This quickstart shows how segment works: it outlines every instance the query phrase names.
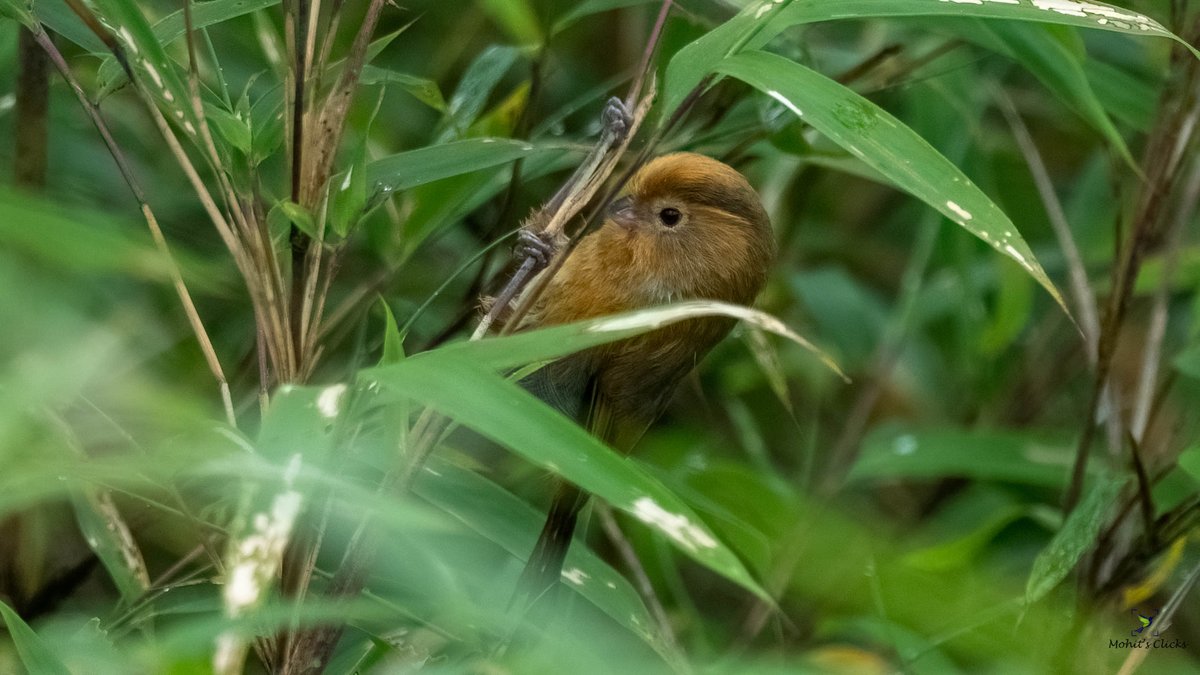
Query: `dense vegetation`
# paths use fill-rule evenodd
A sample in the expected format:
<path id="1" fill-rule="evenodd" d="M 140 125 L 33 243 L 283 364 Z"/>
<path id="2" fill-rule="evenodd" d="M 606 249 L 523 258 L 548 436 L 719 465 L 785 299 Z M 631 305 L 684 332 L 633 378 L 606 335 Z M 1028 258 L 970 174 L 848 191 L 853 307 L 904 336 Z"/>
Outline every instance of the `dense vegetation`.
<path id="1" fill-rule="evenodd" d="M 0 672 L 64 673 L 310 672 L 328 659 L 327 672 L 1075 672 L 1190 671 L 1200 664 L 1197 521 L 1200 516 L 1200 152 L 1200 2 L 1136 0 L 1106 4 L 1061 0 L 679 0 L 668 7 L 652 0 L 489 0 L 415 3 L 228 0 L 197 2 L 0 0 L 0 522 Z M 549 359 L 715 308 L 702 304 L 476 341 L 480 297 L 500 291 L 515 267 L 509 252 L 521 221 L 566 182 L 596 139 L 603 105 L 614 94 L 637 108 L 640 125 L 608 185 L 643 156 L 687 148 L 736 165 L 760 192 L 777 233 L 780 257 L 757 309 L 699 366 L 632 458 L 621 458 L 513 383 Z M 556 473 L 598 495 L 563 573 L 571 592 L 562 618 L 522 629 L 507 604 L 542 520 Z M 576 233 L 613 192 L 602 188 L 566 229 Z"/>

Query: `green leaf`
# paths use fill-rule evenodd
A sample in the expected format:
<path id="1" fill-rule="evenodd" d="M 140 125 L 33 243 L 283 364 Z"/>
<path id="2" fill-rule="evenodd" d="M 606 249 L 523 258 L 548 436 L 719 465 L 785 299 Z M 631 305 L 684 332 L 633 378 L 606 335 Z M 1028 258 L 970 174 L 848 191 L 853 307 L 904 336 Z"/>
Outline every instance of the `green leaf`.
<path id="1" fill-rule="evenodd" d="M 719 71 L 748 83 L 772 97 L 819 131 L 909 192 L 1019 264 L 1067 311 L 1064 301 L 1009 218 L 955 166 L 921 137 L 890 114 L 846 87 L 802 65 L 779 56 L 762 52 L 747 52 L 729 58 L 717 65 Z"/>
<path id="2" fill-rule="evenodd" d="M 167 112 L 166 116 L 171 122 L 180 126 L 187 135 L 194 136 L 198 133 L 198 122 L 193 106 L 187 104 L 191 97 L 180 68 L 166 52 L 165 43 L 156 36 L 138 4 L 133 0 L 97 0 L 95 4 L 102 19 L 115 29 L 114 37 L 122 46 L 131 68 L 139 73 L 138 78 L 145 91 Z"/>
<path id="3" fill-rule="evenodd" d="M 1157 78 L 1144 78 L 1133 75 L 1120 68 L 1108 64 L 1096 58 L 1089 58 L 1083 64 L 1089 82 L 1097 97 L 1110 115 L 1135 130 L 1148 133 L 1153 122 L 1159 88 L 1163 83 Z"/>
<path id="4" fill-rule="evenodd" d="M 552 34 L 560 32 L 570 27 L 583 18 L 599 13 L 617 9 L 647 4 L 655 0 L 584 0 L 577 3 L 555 21 L 551 30 Z"/>
<path id="5" fill-rule="evenodd" d="M 447 141 L 462 135 L 474 122 L 482 110 L 495 87 L 512 66 L 520 53 L 516 47 L 493 45 L 484 50 L 471 64 L 463 75 L 448 105 L 449 118 L 447 127 L 439 137 L 439 141 Z"/>
<path id="6" fill-rule="evenodd" d="M 281 87 L 276 87 L 260 97 L 252 106 L 249 115 L 251 134 L 252 135 L 250 161 L 256 166 L 274 154 L 277 148 L 282 144 L 284 131 L 283 91 Z"/>
<path id="7" fill-rule="evenodd" d="M 806 341 L 772 317 L 749 309 L 708 301 L 696 301 L 542 329 L 505 337 L 458 343 L 413 356 L 398 364 L 362 371 L 362 379 L 439 411 L 516 452 L 532 462 L 553 471 L 662 532 L 684 553 L 760 596 L 761 590 L 731 551 L 719 542 L 687 506 L 635 463 L 614 453 L 591 435 L 495 371 L 509 371 L 529 363 L 556 358 L 581 349 L 618 340 L 696 316 L 723 315 L 739 318 L 812 348 Z"/>
<path id="8" fill-rule="evenodd" d="M 1120 133 L 1116 128 L 1092 88 L 1084 68 L 1086 54 L 1070 48 L 1063 40 L 1078 37 L 1072 34 L 1061 35 L 1066 28 L 1043 25 L 1031 25 L 1005 21 L 975 21 L 971 23 L 973 33 L 986 32 L 996 37 L 1004 46 L 1007 54 L 1018 61 L 1066 104 L 1075 110 L 1097 131 L 1102 134 L 1112 147 L 1130 167 L 1139 172 L 1137 164 Z"/>
<path id="9" fill-rule="evenodd" d="M 1177 354 L 1173 360 L 1173 366 L 1180 372 L 1188 377 L 1200 380 L 1200 345 L 1195 345 Z"/>
<path id="10" fill-rule="evenodd" d="M 194 2 L 192 6 L 192 17 L 193 29 L 197 30 L 222 23 L 231 19 L 279 4 L 279 0 L 210 0 L 203 2 Z M 98 98 L 103 98 L 125 83 L 125 74 L 115 59 L 109 56 L 106 48 L 92 40 L 92 44 L 87 44 L 69 36 L 71 40 L 97 53 L 101 53 L 106 56 L 99 69 L 98 78 L 102 85 Z M 163 46 L 169 45 L 185 35 L 186 29 L 183 10 L 177 10 L 155 23 L 152 30 L 155 38 Z M 54 3 L 38 3 L 40 8 Z M 69 11 L 67 16 L 74 17 Z"/>
<path id="11" fill-rule="evenodd" d="M 401 334 L 395 317 L 390 307 L 381 295 L 378 299 L 378 304 L 382 307 L 385 322 L 382 354 L 378 365 L 383 366 L 398 363 L 406 358 L 403 343 L 405 336 Z"/>
<path id="12" fill-rule="evenodd" d="M 32 8 L 35 18 L 55 33 L 80 46 L 93 54 L 108 55 L 109 51 L 105 45 L 79 18 L 69 7 L 66 2 L 38 2 L 33 4 Z M 0 0 L 0 1 L 17 5 L 25 5 L 19 0 Z M 120 69 L 113 59 L 113 66 L 119 71 Z"/>
<path id="13" fill-rule="evenodd" d="M 888 480 L 900 478 L 940 478 L 959 477 L 991 481 L 1000 481 L 1054 488 L 1063 486 L 1072 459 L 1071 448 L 1067 441 L 1051 442 L 1027 431 L 935 429 L 911 430 L 894 427 L 886 427 L 874 431 L 864 440 L 862 454 L 850 473 L 849 481 Z"/>
<path id="14" fill-rule="evenodd" d="M 36 7 L 37 15 L 45 24 L 77 44 L 94 53 L 107 54 L 107 49 L 82 23 L 69 9 L 65 3 L 37 2 Z M 259 10 L 269 8 L 279 4 L 280 0 L 207 0 L 203 2 L 195 2 L 192 7 L 192 20 L 194 29 L 209 27 Z M 156 39 L 165 46 L 183 36 L 186 30 L 183 10 L 176 10 L 154 23 L 153 32 Z M 118 68 L 113 59 L 112 66 Z M 3 0 L 10 3 L 16 0 Z"/>
<path id="15" fill-rule="evenodd" d="M 457 357 L 461 355 L 473 364 L 500 370 L 512 369 L 537 361 L 552 359 L 594 346 L 633 336 L 683 320 L 706 316 L 724 316 L 744 321 L 756 327 L 786 338 L 811 352 L 835 373 L 841 374 L 841 369 L 826 354 L 774 317 L 753 309 L 715 301 L 689 301 L 529 331 L 507 336 L 451 344 L 436 350 L 443 357 Z M 426 353 L 413 358 L 429 358 Z"/>
<path id="16" fill-rule="evenodd" d="M 75 274 L 91 272 L 116 273 L 145 279 L 164 280 L 169 279 L 169 265 L 144 237 L 133 236 L 127 223 L 109 217 L 100 212 L 69 208 L 60 202 L 45 201 L 0 185 L 0 249 L 17 252 L 43 264 L 69 269 Z"/>
<path id="17" fill-rule="evenodd" d="M 235 148 L 245 154 L 249 155 L 252 148 L 252 135 L 250 126 L 247 121 L 236 114 L 223 109 L 214 105 L 204 104 L 206 120 L 217 130 L 218 135 Z"/>
<path id="18" fill-rule="evenodd" d="M 92 488 L 72 492 L 72 501 L 77 522 L 88 546 L 95 552 L 126 603 L 134 603 L 149 587 L 150 581 L 142 554 L 133 537 L 128 525 L 108 492 Z"/>
<path id="19" fill-rule="evenodd" d="M 404 224 L 402 259 L 412 255 L 430 236 L 459 221 L 507 189 L 511 183 L 512 173 L 507 167 L 496 165 L 477 172 L 452 177 L 417 187 L 406 196 L 414 205 Z M 558 152 L 535 152 L 523 158 L 522 181 L 530 181 L 560 171 L 568 171 L 576 168 L 581 156 L 579 148 L 566 148 Z"/>
<path id="20" fill-rule="evenodd" d="M 420 148 L 392 155 L 371 162 L 365 167 L 369 191 L 380 190 L 387 192 L 404 190 L 445 178 L 466 174 L 501 165 L 536 154 L 546 152 L 561 152 L 567 149 L 565 145 L 542 143 L 537 144 L 509 139 L 495 138 L 473 138 Z"/>
<path id="21" fill-rule="evenodd" d="M 365 64 L 370 64 L 400 35 L 416 23 L 417 19 L 413 19 L 391 32 L 371 41 L 366 52 Z M 346 64 L 346 57 L 330 64 L 326 72 L 326 80 L 331 82 L 336 81 L 343 71 Z"/>
<path id="22" fill-rule="evenodd" d="M 1194 479 L 1200 482 L 1200 445 L 1189 448 L 1181 453 L 1177 461 L 1178 466 Z"/>
<path id="23" fill-rule="evenodd" d="M 983 0 L 979 2 L 964 0 L 948 3 L 937 0 L 843 0 L 833 3 L 816 0 L 795 0 L 773 19 L 770 26 L 748 46 L 753 49 L 758 41 L 771 39 L 787 28 L 795 25 L 828 20 L 925 16 L 951 16 L 1017 20 L 1082 27 L 1138 35 L 1165 37 L 1187 44 L 1149 16 L 1102 2 L 1070 0 Z"/>
<path id="24" fill-rule="evenodd" d="M 0 600 L 0 614 L 6 623 L 8 631 L 21 662 L 29 672 L 38 675 L 71 675 L 70 671 L 51 649 L 20 617 L 9 605 Z"/>
<path id="25" fill-rule="evenodd" d="M 333 192 L 330 213 L 330 227 L 337 236 L 345 238 L 362 217 L 367 206 L 367 184 L 365 164 L 366 144 L 365 139 L 357 148 L 350 166 L 343 172 L 333 177 L 328 188 Z"/>
<path id="26" fill-rule="evenodd" d="M 983 354 L 990 357 L 998 356 L 1019 337 L 1031 319 L 1033 307 L 1034 288 L 1028 276 L 1019 268 L 1006 259 L 996 258 L 998 282 L 997 295 L 994 308 L 990 320 L 980 336 L 980 349 Z"/>
<path id="27" fill-rule="evenodd" d="M 0 15 L 17 21 L 27 27 L 31 27 L 35 24 L 35 19 L 32 12 L 32 3 L 25 0 L 0 0 Z"/>
<path id="28" fill-rule="evenodd" d="M 943 573 L 977 563 L 979 557 L 1000 531 L 1029 513 L 1030 508 L 1005 491 L 983 483 L 976 483 L 968 487 L 924 522 L 913 538 L 925 541 L 923 545 L 904 555 L 903 559 L 906 564 L 925 571 Z"/>
<path id="29" fill-rule="evenodd" d="M 332 447 L 334 436 L 334 426 L 342 415 L 349 396 L 349 387 L 344 384 L 334 384 L 324 387 L 285 385 L 277 390 L 271 400 L 258 435 L 257 446 L 264 456 L 276 462 L 281 462 L 299 453 L 319 458 L 327 454 Z"/>
<path id="30" fill-rule="evenodd" d="M 544 515 L 485 477 L 443 461 L 434 459 L 414 484 L 414 493 L 443 509 L 487 539 L 495 543 L 519 560 L 524 561 L 534 547 Z M 562 577 L 566 586 L 593 604 L 620 625 L 642 639 L 669 661 L 678 658 L 658 633 L 639 595 L 625 579 L 588 547 L 577 545 L 571 547 L 564 563 Z"/>
<path id="31" fill-rule="evenodd" d="M 663 110 L 665 115 L 670 115 L 678 106 L 692 89 L 699 85 L 704 78 L 715 71 L 716 67 L 726 56 L 736 54 L 758 32 L 767 27 L 770 20 L 785 7 L 787 0 L 772 2 L 752 2 L 732 18 L 679 50 L 669 63 L 665 73 L 666 82 L 663 97 Z M 769 41 L 769 37 L 760 41 L 760 46 Z"/>
<path id="32" fill-rule="evenodd" d="M 268 214 L 268 223 L 284 220 L 294 225 L 301 231 L 313 238 L 317 237 L 316 229 L 312 215 L 305 207 L 289 200 L 281 200 L 271 210 Z"/>
<path id="33" fill-rule="evenodd" d="M 460 354 L 442 354 L 435 350 L 390 366 L 364 371 L 363 378 L 387 391 L 426 405 L 525 457 L 535 464 L 558 474 L 660 532 L 683 553 L 762 598 L 767 597 L 736 556 L 725 546 L 683 501 L 631 461 L 617 454 L 591 435 L 522 388 Z"/>
<path id="34" fill-rule="evenodd" d="M 667 70 L 664 100 L 668 113 L 726 57 L 744 49 L 757 50 L 792 26 L 831 20 L 892 17 L 943 16 L 1006 19 L 1067 25 L 1139 35 L 1170 38 L 1184 45 L 1200 59 L 1199 51 L 1149 17 L 1138 13 L 1097 2 L 1077 2 L 1073 0 L 1056 0 L 1052 2 L 961 0 L 950 2 L 942 0 L 806 0 L 776 0 L 772 3 L 752 3 L 736 16 L 680 50 L 672 59 Z"/>
<path id="35" fill-rule="evenodd" d="M 440 89 L 436 83 L 431 80 L 367 64 L 363 69 L 360 80 L 363 85 L 384 84 L 395 84 L 418 100 L 439 112 L 446 112 L 447 106 Z"/>
<path id="36" fill-rule="evenodd" d="M 280 4 L 280 0 L 208 0 L 201 2 L 194 2 L 191 9 L 192 27 L 196 30 L 219 24 L 256 11 L 273 7 Z M 169 44 L 184 36 L 187 28 L 183 9 L 170 13 L 154 24 L 153 31 L 156 39 L 164 45 Z"/>
<path id="37" fill-rule="evenodd" d="M 1109 478 L 1095 484 L 1075 510 L 1067 517 L 1066 521 L 1047 546 L 1036 558 L 1026 586 L 1025 601 L 1030 605 L 1043 597 L 1068 575 L 1086 551 L 1091 548 L 1100 530 L 1106 523 L 1106 517 L 1125 483 L 1126 478 Z"/>
<path id="38" fill-rule="evenodd" d="M 481 0 L 481 5 L 484 11 L 496 21 L 517 43 L 527 45 L 541 44 L 542 34 L 536 12 L 528 0 Z"/>

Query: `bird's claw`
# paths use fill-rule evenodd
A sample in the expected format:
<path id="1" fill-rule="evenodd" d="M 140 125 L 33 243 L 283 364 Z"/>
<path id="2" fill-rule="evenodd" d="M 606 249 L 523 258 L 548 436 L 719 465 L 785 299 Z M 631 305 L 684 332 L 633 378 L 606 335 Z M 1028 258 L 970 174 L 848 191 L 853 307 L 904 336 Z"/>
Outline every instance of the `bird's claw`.
<path id="1" fill-rule="evenodd" d="M 518 234 L 518 242 L 514 249 L 515 255 L 520 259 L 533 260 L 535 265 L 535 272 L 543 269 L 548 265 L 556 250 L 554 242 L 541 233 L 537 233 L 523 228 Z"/>
<path id="2" fill-rule="evenodd" d="M 633 117 L 630 108 L 619 98 L 614 96 L 608 100 L 602 114 L 602 121 L 604 132 L 611 135 L 618 142 L 622 142 L 632 127 Z"/>

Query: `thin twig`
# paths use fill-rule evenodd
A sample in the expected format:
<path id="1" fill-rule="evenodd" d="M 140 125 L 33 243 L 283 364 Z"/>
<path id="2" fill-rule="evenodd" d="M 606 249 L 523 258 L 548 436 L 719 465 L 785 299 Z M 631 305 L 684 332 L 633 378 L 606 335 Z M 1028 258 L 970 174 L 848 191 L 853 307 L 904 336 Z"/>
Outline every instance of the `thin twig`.
<path id="1" fill-rule="evenodd" d="M 622 531 L 614 516 L 611 507 L 606 504 L 598 503 L 593 508 L 609 541 L 613 544 L 626 567 L 633 576 L 638 591 L 658 626 L 660 636 L 672 652 L 679 652 L 679 645 L 663 605 L 659 599 L 645 570 L 631 544 Z"/>
<path id="2" fill-rule="evenodd" d="M 317 140 L 315 147 L 315 155 L 309 163 L 301 191 L 301 204 L 310 205 L 326 183 L 344 130 L 346 118 L 365 62 L 370 41 L 387 0 L 371 0 L 345 61 L 339 78 L 333 89 L 322 102 L 319 114 L 313 111 L 318 121 L 312 132 Z"/>
<path id="3" fill-rule="evenodd" d="M 302 181 L 304 170 L 304 122 L 306 71 L 307 62 L 304 45 L 308 44 L 308 0 L 295 0 L 289 3 L 289 26 L 293 44 L 292 74 L 291 127 L 291 198 L 293 202 L 302 203 Z"/>
<path id="4" fill-rule="evenodd" d="M 1040 152 L 1010 98 L 998 87 L 993 86 L 993 97 L 997 100 L 1029 169 L 1067 266 L 1071 293 L 1087 348 L 1088 361 L 1094 369 L 1097 364 L 1100 329 L 1095 296 L 1088 280 L 1087 272 L 1066 216 Z M 1107 385 L 1103 394 L 1106 406 L 1112 412 L 1107 417 L 1107 437 L 1110 453 L 1119 453 L 1121 437 L 1121 422 L 1115 392 L 1111 385 Z"/>
<path id="5" fill-rule="evenodd" d="M 184 309 L 186 316 L 212 374 L 218 383 L 227 419 L 231 426 L 236 426 L 229 386 L 211 341 L 190 295 L 180 269 L 168 245 L 142 189 L 123 154 L 111 134 L 98 109 L 86 95 L 61 54 L 47 33 L 38 25 L 32 32 L 34 38 L 48 56 L 74 93 L 98 132 L 139 206 L 157 248 L 163 256 L 174 287 Z"/>
<path id="6" fill-rule="evenodd" d="M 865 430 L 886 383 L 898 361 L 910 332 L 927 270 L 940 230 L 939 218 L 928 215 L 920 228 L 916 244 L 902 278 L 899 306 L 872 356 L 871 375 L 852 405 L 842 430 L 830 451 L 824 478 L 819 487 L 822 494 L 832 495 L 840 488 L 847 473 L 852 467 Z"/>
<path id="7" fill-rule="evenodd" d="M 1155 525 L 1155 519 L 1156 511 L 1152 494 L 1152 487 L 1143 458 L 1140 442 L 1130 435 L 1127 441 L 1129 443 L 1137 488 L 1136 493 L 1143 519 L 1143 527 L 1145 535 L 1151 546 L 1157 546 L 1158 537 Z"/>
<path id="8" fill-rule="evenodd" d="M 1114 271 L 1112 288 L 1099 338 L 1097 365 L 1090 398 L 1086 408 L 1069 484 L 1064 499 L 1064 511 L 1071 512 L 1080 498 L 1095 426 L 1094 421 L 1108 380 L 1116 345 L 1143 258 L 1151 246 L 1162 241 L 1165 202 L 1176 182 L 1181 161 L 1192 141 L 1200 110 L 1196 100 L 1200 81 L 1200 63 L 1180 48 L 1172 51 L 1172 63 L 1183 71 L 1181 87 L 1164 87 L 1158 119 L 1142 163 L 1147 178 L 1137 205 L 1132 230 L 1122 249 Z M 1200 36 L 1200 17 L 1187 37 L 1190 43 Z"/>
<path id="9" fill-rule="evenodd" d="M 1169 242 L 1164 250 L 1162 273 L 1158 288 L 1155 293 L 1152 312 L 1142 362 L 1142 367 L 1131 426 L 1133 437 L 1140 442 L 1144 440 L 1155 396 L 1163 343 L 1166 331 L 1170 296 L 1186 224 L 1195 213 L 1200 197 L 1200 161 L 1194 161 L 1184 185 L 1181 198 L 1173 216 L 1175 221 Z"/>
<path id="10" fill-rule="evenodd" d="M 549 35 L 530 64 L 530 81 L 529 92 L 513 130 L 514 138 L 528 139 L 535 109 L 543 88 L 543 73 L 548 55 L 550 40 Z M 513 163 L 503 200 L 494 223 L 486 231 L 486 240 L 493 240 L 507 227 L 513 216 L 523 177 L 524 157 L 519 157 Z M 464 304 L 471 306 L 482 293 L 496 247 L 488 246 L 475 275 L 464 296 Z M 448 326 L 432 341 L 437 345 L 467 323 L 474 312 L 468 311 Z"/>
<path id="11" fill-rule="evenodd" d="M 1099 324 L 1094 293 L 1091 288 L 1083 260 L 1075 241 L 1063 207 L 1055 191 L 1053 183 L 1039 150 L 1010 98 L 998 87 L 993 87 L 993 96 L 997 101 L 1029 169 L 1066 263 L 1074 305 L 1088 348 L 1088 360 L 1095 365 L 1099 333 Z"/>
<path id="12" fill-rule="evenodd" d="M 568 182 L 569 189 L 553 199 L 547 222 L 539 234 L 551 240 L 559 238 L 566 224 L 587 205 L 609 177 L 648 113 L 654 97 L 653 81 L 651 81 L 650 90 L 633 112 L 631 122 L 622 139 L 606 128 L 595 151 L 589 154 L 585 161 Z M 532 257 L 527 257 L 498 296 L 471 336 L 471 340 L 478 340 L 487 334 L 496 320 L 509 309 L 509 305 L 536 279 L 533 290 L 513 313 L 513 318 L 506 322 L 506 330 L 514 329 L 539 289 L 555 274 L 572 250 L 568 249 L 560 253 L 541 274 L 534 277 L 538 262 Z M 601 202 L 601 208 L 612 200 L 616 190 L 629 179 L 625 175 Z"/>
<path id="13" fill-rule="evenodd" d="M 673 4 L 672 0 L 664 0 L 662 3 L 637 69 L 635 78 L 628 91 L 624 102 L 627 107 L 632 109 L 642 96 L 642 88 L 651 69 L 651 63 L 659 45 L 661 35 L 664 29 L 667 17 Z"/>
<path id="14" fill-rule="evenodd" d="M 132 80 L 133 74 L 124 49 L 112 34 L 99 21 L 89 8 L 80 0 L 66 0 L 66 4 L 88 28 L 111 52 L 128 77 Z"/>

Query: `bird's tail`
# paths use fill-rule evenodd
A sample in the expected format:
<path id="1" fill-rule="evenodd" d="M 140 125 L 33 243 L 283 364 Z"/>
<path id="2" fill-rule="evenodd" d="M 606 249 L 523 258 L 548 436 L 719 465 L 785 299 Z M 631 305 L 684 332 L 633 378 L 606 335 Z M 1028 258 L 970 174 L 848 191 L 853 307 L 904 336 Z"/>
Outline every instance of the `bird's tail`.
<path id="1" fill-rule="evenodd" d="M 524 609 L 544 601 L 551 602 L 561 574 L 565 558 L 573 536 L 579 514 L 588 499 L 588 495 L 573 484 L 563 483 L 556 494 L 542 531 L 522 573 L 512 605 L 523 599 L 527 605 Z"/>

